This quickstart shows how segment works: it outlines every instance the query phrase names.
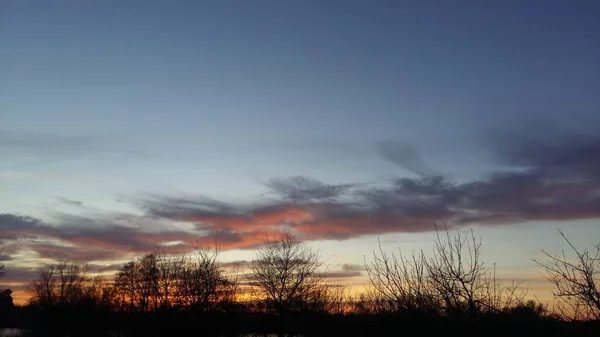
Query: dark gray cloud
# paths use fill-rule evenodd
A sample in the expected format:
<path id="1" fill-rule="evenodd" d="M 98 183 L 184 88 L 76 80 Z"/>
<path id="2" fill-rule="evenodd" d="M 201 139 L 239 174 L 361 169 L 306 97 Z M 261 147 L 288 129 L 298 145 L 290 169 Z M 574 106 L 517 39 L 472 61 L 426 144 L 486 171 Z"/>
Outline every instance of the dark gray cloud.
<path id="1" fill-rule="evenodd" d="M 350 278 L 355 277 L 359 277 L 363 274 L 359 271 L 347 271 L 341 270 L 343 271 L 336 271 L 328 272 L 325 276 L 330 279 Z"/>
<path id="2" fill-rule="evenodd" d="M 58 197 L 56 198 L 59 202 L 72 206 L 80 207 L 83 206 L 84 202 L 83 201 L 73 200 L 61 197 Z"/>
<path id="3" fill-rule="evenodd" d="M 246 270 L 250 268 L 251 266 L 251 262 L 247 260 L 237 260 L 235 261 L 221 262 L 219 263 L 222 267 L 234 269 L 238 269 Z"/>
<path id="4" fill-rule="evenodd" d="M 228 217 L 238 215 L 242 215 L 245 211 L 238 206 L 215 200 L 206 196 L 182 197 L 173 197 L 155 196 L 133 201 L 139 206 L 153 216 L 165 218 L 177 218 L 184 219 L 192 217 L 198 214 L 208 217 Z"/>
<path id="5" fill-rule="evenodd" d="M 5 278 L 1 280 L 4 283 L 29 283 L 37 276 L 39 272 L 39 268 L 26 268 L 9 266 L 5 268 L 6 273 Z"/>
<path id="6" fill-rule="evenodd" d="M 37 253 L 42 257 L 57 260 L 78 261 L 83 262 L 90 261 L 115 259 L 123 256 L 124 252 L 120 250 L 107 249 L 103 247 L 101 241 L 100 243 L 94 246 L 81 244 L 74 247 L 43 243 L 30 243 L 32 244 L 22 245 L 29 248 Z"/>
<path id="7" fill-rule="evenodd" d="M 346 263 L 341 266 L 342 271 L 351 272 L 358 272 L 365 271 L 366 269 L 364 265 L 360 264 L 350 264 Z"/>
<path id="8" fill-rule="evenodd" d="M 296 202 L 302 202 L 322 200 L 334 199 L 344 195 L 352 188 L 357 186 L 357 184 L 337 184 L 339 185 L 326 184 L 316 179 L 306 176 L 295 176 L 287 178 L 275 178 L 266 183 L 271 192 L 284 199 Z"/>
<path id="9" fill-rule="evenodd" d="M 0 253 L 0 262 L 8 261 L 12 260 L 12 255 L 10 254 Z"/>

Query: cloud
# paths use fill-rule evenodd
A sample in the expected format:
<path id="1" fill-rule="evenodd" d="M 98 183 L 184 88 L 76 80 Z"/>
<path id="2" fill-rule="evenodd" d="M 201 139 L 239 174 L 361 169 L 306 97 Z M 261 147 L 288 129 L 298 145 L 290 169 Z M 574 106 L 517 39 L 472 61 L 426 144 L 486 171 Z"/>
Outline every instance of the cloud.
<path id="1" fill-rule="evenodd" d="M 77 158 L 77 160 L 83 160 L 103 155 L 108 155 L 129 158 L 150 155 L 134 147 L 131 135 L 127 134 L 68 135 L 64 135 L 17 130 L 0 130 L 0 156 L 10 160 L 6 162 L 10 168 L 6 171 L 0 173 L 0 180 L 3 175 L 17 179 L 36 178 L 40 173 L 24 171 L 29 170 L 33 167 L 38 168 L 51 162 L 59 162 L 69 158 Z"/>
<path id="2" fill-rule="evenodd" d="M 134 201 L 137 205 L 146 210 L 150 215 L 167 218 L 188 218 L 197 214 L 201 214 L 206 217 L 223 218 L 231 217 L 241 214 L 242 210 L 235 206 L 224 202 L 221 202 L 205 196 L 183 197 L 171 197 L 155 196 L 149 198 L 141 199 Z"/>
<path id="3" fill-rule="evenodd" d="M 272 179 L 265 185 L 274 193 L 285 200 L 300 202 L 334 199 L 344 195 L 352 188 L 358 185 L 354 184 L 345 184 L 335 185 L 325 184 L 320 181 L 310 177 L 304 176 L 295 176 L 287 178 L 278 178 Z"/>
<path id="4" fill-rule="evenodd" d="M 223 267 L 229 269 L 234 269 L 249 270 L 251 267 L 251 262 L 247 260 L 238 260 L 234 261 L 222 262 L 218 263 Z"/>
<path id="5" fill-rule="evenodd" d="M 341 270 L 343 271 L 336 271 L 328 272 L 325 276 L 330 279 L 341 279 L 357 277 L 361 277 L 362 273 L 359 271 L 347 271 Z"/>
<path id="6" fill-rule="evenodd" d="M 441 176 L 424 175 L 416 178 L 398 177 L 385 187 L 375 187 L 356 184 L 330 185 L 309 177 L 280 178 L 271 180 L 267 185 L 279 197 L 254 203 L 233 203 L 202 196 L 165 196 L 157 195 L 137 199 L 135 203 L 146 215 L 118 214 L 79 216 L 61 213 L 55 216 L 55 223 L 48 224 L 34 218 L 9 214 L 0 215 L 0 240 L 11 242 L 13 250 L 19 247 L 35 251 L 42 257 L 88 260 L 110 260 L 134 253 L 147 252 L 160 246 L 173 252 L 186 252 L 192 248 L 191 243 L 213 245 L 216 237 L 222 249 L 254 249 L 268 236 L 276 235 L 282 227 L 291 227 L 302 237 L 309 240 L 324 239 L 341 240 L 364 235 L 378 235 L 395 232 L 419 232 L 432 230 L 435 221 L 447 221 L 450 227 L 475 223 L 492 225 L 509 224 L 530 220 L 564 220 L 600 217 L 600 135 L 564 135 L 561 142 L 539 138 L 535 141 L 517 137 L 498 137 L 499 144 L 494 148 L 497 159 L 503 166 L 485 178 L 458 183 Z M 188 224 L 186 228 L 172 226 L 172 222 Z M 170 242 L 181 242 L 175 245 L 164 245 Z M 3 253 L 9 248 L 4 244 Z"/>
<path id="7" fill-rule="evenodd" d="M 381 156 L 406 167 L 407 160 L 414 171 L 422 176 L 415 178 L 398 177 L 385 187 L 369 187 L 354 185 L 329 185 L 310 178 L 295 177 L 288 179 L 274 179 L 268 185 L 280 198 L 263 204 L 243 205 L 190 200 L 181 203 L 185 208 L 178 206 L 177 202 L 160 203 L 159 213 L 155 204 L 148 204 L 150 214 L 175 220 L 193 222 L 203 229 L 224 230 L 231 234 L 238 233 L 239 243 L 246 237 L 255 239 L 259 233 L 266 233 L 281 225 L 290 225 L 301 235 L 309 239 L 345 239 L 362 235 L 396 232 L 416 232 L 433 230 L 434 221 L 447 221 L 450 227 L 474 223 L 485 224 L 510 224 L 531 220 L 569 220 L 600 217 L 600 136 L 593 134 L 563 134 L 560 142 L 538 137 L 536 141 L 523 137 L 498 137 L 496 145 L 491 148 L 501 167 L 484 178 L 460 183 L 452 181 L 427 168 L 412 149 L 387 143 L 381 146 Z"/>
<path id="8" fill-rule="evenodd" d="M 10 254 L 0 253 L 0 262 L 7 261 L 13 260 L 12 259 L 12 255 Z"/>
<path id="9" fill-rule="evenodd" d="M 169 228 L 156 223 L 152 223 L 149 218 L 135 217 L 129 221 L 137 224 L 133 226 L 122 225 L 123 217 L 107 217 L 99 219 L 70 215 L 57 216 L 57 224 L 47 224 L 36 218 L 11 214 L 0 214 L 0 237 L 3 247 L 3 251 L 10 249 L 12 253 L 24 250 L 36 252 L 40 257 L 58 260 L 65 259 L 83 261 L 108 260 L 122 258 L 131 254 L 142 254 L 159 248 L 168 253 L 181 253 L 189 251 L 193 248 L 191 242 L 210 245 L 214 237 L 206 237 L 196 232 Z M 182 241 L 181 245 L 164 245 L 165 242 Z"/>
<path id="10" fill-rule="evenodd" d="M 439 175 L 439 172 L 433 169 L 428 165 L 425 162 L 415 146 L 408 143 L 394 142 L 381 142 L 376 145 L 376 149 L 379 155 L 384 159 L 420 176 L 432 176 Z"/>
<path id="11" fill-rule="evenodd" d="M 83 245 L 69 246 L 41 243 L 24 244 L 22 247 L 30 249 L 34 251 L 42 257 L 57 260 L 80 261 L 89 261 L 113 259 L 121 257 L 121 252 L 113 250 L 108 250 L 100 245 L 94 246 L 87 246 Z"/>
<path id="12" fill-rule="evenodd" d="M 116 272 L 123 267 L 123 264 L 119 263 L 107 264 L 94 264 L 92 263 L 87 265 L 88 268 L 91 273 L 114 273 Z"/>
<path id="13" fill-rule="evenodd" d="M 59 202 L 72 206 L 80 207 L 83 206 L 84 202 L 83 201 L 73 200 L 61 197 L 58 197 L 56 198 Z"/>
<path id="14" fill-rule="evenodd" d="M 365 271 L 366 269 L 364 265 L 360 264 L 352 264 L 346 263 L 341 266 L 342 271 L 351 272 L 355 271 L 353 272 L 359 271 L 357 272 Z"/>
<path id="15" fill-rule="evenodd" d="M 497 144 L 490 148 L 501 166 L 485 178 L 457 183 L 417 165 L 414 171 L 423 173 L 417 178 L 397 177 L 388 185 L 376 187 L 358 184 L 328 184 L 313 178 L 300 176 L 272 179 L 266 184 L 277 197 L 246 203 L 237 203 L 218 200 L 205 196 L 153 195 L 126 200 L 139 208 L 142 214 L 98 213 L 90 215 L 85 207 L 79 209 L 84 215 L 56 213 L 52 221 L 44 222 L 35 218 L 12 214 L 0 214 L 0 242 L 5 258 L 14 257 L 21 250 L 33 251 L 43 258 L 108 261 L 151 251 L 158 247 L 173 253 L 192 251 L 194 244 L 212 246 L 216 239 L 222 249 L 255 249 L 269 236 L 277 235 L 281 229 L 291 227 L 301 237 L 308 240 L 341 240 L 366 235 L 379 235 L 396 232 L 421 232 L 434 230 L 434 222 L 446 221 L 450 227 L 472 224 L 505 225 L 531 220 L 569 220 L 600 217 L 600 135 L 592 133 L 576 134 L 564 132 L 559 142 L 548 136 L 536 136 L 534 140 L 516 135 L 494 137 Z M 381 152 L 389 159 L 400 163 L 402 151 Z M 361 273 L 360 269 L 342 265 L 342 272 Z"/>
<path id="16" fill-rule="evenodd" d="M 11 268 L 7 267 L 5 271 L 6 271 L 6 276 L 1 280 L 2 284 L 13 284 L 17 285 L 31 282 L 38 274 L 38 268 L 27 268 L 13 267 Z"/>

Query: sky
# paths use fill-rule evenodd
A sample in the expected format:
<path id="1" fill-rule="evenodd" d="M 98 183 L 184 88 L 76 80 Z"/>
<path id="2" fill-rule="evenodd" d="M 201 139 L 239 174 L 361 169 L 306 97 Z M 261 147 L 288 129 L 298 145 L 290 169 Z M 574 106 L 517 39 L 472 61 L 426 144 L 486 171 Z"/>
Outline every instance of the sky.
<path id="1" fill-rule="evenodd" d="M 318 250 L 343 283 L 357 287 L 366 281 L 363 265 L 379 242 L 388 251 L 432 248 L 435 223 L 445 223 L 451 230 L 474 230 L 482 239 L 487 266 L 495 263 L 506 278 L 526 278 L 537 297 L 550 298 L 550 289 L 532 258 L 540 258 L 543 249 L 557 253 L 566 246 L 555 229 L 560 228 L 579 248 L 600 241 L 600 41 L 600 4 L 596 1 L 358 1 L 346 0 L 308 1 L 20 1 L 0 1 L 0 177 L 0 261 L 9 273 L 0 282 L 16 290 L 15 299 L 22 303 L 26 297 L 25 288 L 39 266 L 61 259 L 85 260 L 102 270 L 115 270 L 120 262 L 161 247 L 178 253 L 188 252 L 193 242 L 209 245 L 218 237 L 224 261 L 249 261 L 265 236 L 286 225 Z"/>

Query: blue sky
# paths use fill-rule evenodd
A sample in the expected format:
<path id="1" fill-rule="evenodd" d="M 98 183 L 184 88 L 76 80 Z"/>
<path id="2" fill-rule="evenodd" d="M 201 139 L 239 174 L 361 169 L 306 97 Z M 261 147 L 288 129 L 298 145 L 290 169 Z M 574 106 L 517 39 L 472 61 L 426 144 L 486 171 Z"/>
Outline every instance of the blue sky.
<path id="1" fill-rule="evenodd" d="M 545 247 L 556 248 L 560 243 L 554 229 L 564 227 L 581 243 L 598 236 L 599 194 L 600 114 L 600 42 L 598 37 L 600 5 L 593 1 L 262 1 L 50 1 L 5 1 L 0 6 L 0 191 L 1 228 L 11 235 L 28 226 L 37 229 L 36 235 L 81 243 L 65 233 L 38 229 L 47 226 L 77 230 L 93 238 L 111 230 L 119 216 L 145 231 L 147 221 L 154 221 L 153 231 L 170 231 L 176 222 L 189 228 L 200 219 L 209 223 L 204 207 L 213 206 L 211 216 L 276 213 L 296 209 L 312 216 L 300 220 L 289 214 L 285 221 L 311 222 L 298 230 L 312 237 L 333 260 L 360 264 L 377 237 L 391 236 L 390 248 L 407 237 L 415 237 L 415 247 L 430 247 L 433 221 L 448 221 L 464 227 L 475 226 L 497 249 L 490 259 L 509 266 L 520 262 L 504 257 L 497 232 L 512 233 L 530 247 L 511 247 L 526 256 Z M 16 246 L 8 234 L 3 242 L 9 266 L 27 249 L 43 259 L 45 255 L 35 244 Z M 214 227 L 236 236 L 231 242 L 245 242 L 243 226 L 213 223 Z M 358 224 L 341 226 L 345 218 L 330 214 L 332 204 Z M 430 195 L 432 188 L 440 203 L 424 204 L 415 196 Z M 482 213 L 479 218 L 470 218 L 455 209 L 460 206 Z M 369 209 L 369 213 L 347 210 L 350 200 Z M 133 242 L 119 242 L 118 249 L 135 251 Z M 470 200 L 466 206 L 450 196 L 455 192 Z M 249 250 L 242 250 L 230 258 L 250 259 Z M 429 178 L 440 176 L 454 188 Z M 196 201 L 195 207 L 180 204 Z"/>

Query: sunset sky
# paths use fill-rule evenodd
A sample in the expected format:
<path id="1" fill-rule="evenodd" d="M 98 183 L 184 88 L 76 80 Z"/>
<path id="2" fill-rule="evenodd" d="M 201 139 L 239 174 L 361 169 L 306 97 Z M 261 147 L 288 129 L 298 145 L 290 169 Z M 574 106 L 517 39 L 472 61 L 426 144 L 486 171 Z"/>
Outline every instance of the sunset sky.
<path id="1" fill-rule="evenodd" d="M 542 248 L 555 253 L 566 247 L 555 229 L 562 228 L 573 243 L 583 248 L 600 238 L 600 1 L 353 1 L 349 0 L 231 1 L 0 1 L 0 264 L 6 264 L 7 276 L 0 283 L 15 290 L 17 302 L 24 302 L 24 288 L 40 265 L 60 259 L 88 260 L 97 270 L 111 272 L 123 261 L 160 247 L 177 252 L 188 252 L 192 243 L 213 244 L 217 232 L 224 262 L 251 260 L 258 244 L 284 224 L 319 250 L 336 278 L 356 289 L 366 281 L 363 264 L 380 239 L 385 250 L 432 249 L 434 223 L 446 222 L 451 229 L 472 229 L 483 238 L 484 259 L 490 267 L 495 262 L 502 279 L 526 279 L 531 293 L 549 299 L 551 289 L 532 258 L 540 258 Z"/>

